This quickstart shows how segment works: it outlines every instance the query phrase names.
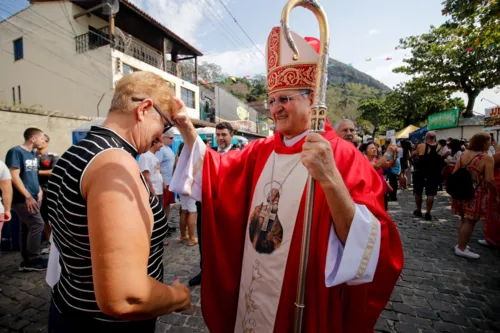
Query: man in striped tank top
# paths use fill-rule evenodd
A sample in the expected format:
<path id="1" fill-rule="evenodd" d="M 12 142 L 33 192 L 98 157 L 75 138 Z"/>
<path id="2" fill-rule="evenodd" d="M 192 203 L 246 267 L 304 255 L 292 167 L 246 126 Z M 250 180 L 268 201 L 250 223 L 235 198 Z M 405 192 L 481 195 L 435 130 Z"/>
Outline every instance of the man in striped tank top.
<path id="1" fill-rule="evenodd" d="M 154 332 L 156 318 L 174 311 L 186 309 L 190 303 L 189 289 L 177 281 L 172 285 L 163 285 L 163 239 L 167 231 L 167 221 L 162 206 L 142 175 L 135 159 L 137 155 L 146 152 L 173 124 L 170 117 L 178 107 L 166 83 L 161 77 L 149 72 L 137 72 L 120 80 L 117 84 L 108 115 L 102 127 L 92 127 L 85 139 L 74 145 L 63 154 L 51 175 L 48 188 L 49 220 L 52 228 L 55 248 L 51 253 L 47 280 L 54 290 L 49 318 L 49 331 L 53 333 L 80 332 Z M 60 276 L 52 267 L 60 266 Z"/>

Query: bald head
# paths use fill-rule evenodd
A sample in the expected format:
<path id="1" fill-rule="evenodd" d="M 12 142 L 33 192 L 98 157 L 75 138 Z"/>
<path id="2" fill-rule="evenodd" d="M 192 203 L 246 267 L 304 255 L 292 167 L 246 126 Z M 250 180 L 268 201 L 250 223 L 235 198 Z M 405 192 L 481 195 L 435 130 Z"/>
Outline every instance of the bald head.
<path id="1" fill-rule="evenodd" d="M 337 121 L 334 126 L 334 128 L 338 136 L 343 139 L 350 142 L 353 142 L 356 134 L 356 130 L 355 123 L 351 120 L 347 119 L 344 119 Z"/>

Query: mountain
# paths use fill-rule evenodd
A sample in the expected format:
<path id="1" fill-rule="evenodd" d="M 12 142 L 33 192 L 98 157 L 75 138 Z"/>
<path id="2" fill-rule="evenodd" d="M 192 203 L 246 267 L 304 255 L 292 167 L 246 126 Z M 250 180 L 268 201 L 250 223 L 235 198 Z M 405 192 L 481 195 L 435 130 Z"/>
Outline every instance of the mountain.
<path id="1" fill-rule="evenodd" d="M 329 57 L 328 79 L 328 85 L 341 85 L 345 83 L 357 83 L 386 92 L 392 91 L 389 87 L 365 73 L 334 59 L 330 58 Z"/>

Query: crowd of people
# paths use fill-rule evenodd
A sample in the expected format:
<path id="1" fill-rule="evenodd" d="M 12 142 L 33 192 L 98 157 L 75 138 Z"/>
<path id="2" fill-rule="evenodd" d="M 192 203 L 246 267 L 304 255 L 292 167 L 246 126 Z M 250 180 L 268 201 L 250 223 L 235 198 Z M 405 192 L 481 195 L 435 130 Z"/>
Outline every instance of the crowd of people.
<path id="1" fill-rule="evenodd" d="M 366 156 L 377 172 L 385 185 L 385 198 L 386 210 L 390 201 L 397 201 L 397 190 L 408 190 L 412 185 L 415 198 L 416 208 L 413 213 L 417 217 L 432 221 L 432 211 L 435 196 L 441 191 L 446 190 L 460 180 L 451 176 L 456 171 L 463 168 L 470 174 L 475 196 L 466 200 L 452 196 L 452 213 L 460 218 L 458 229 L 458 241 L 454 252 L 459 256 L 474 259 L 481 257 L 470 250 L 469 242 L 476 223 L 480 220 L 484 220 L 484 238 L 477 242 L 484 246 L 500 246 L 500 212 L 499 208 L 500 196 L 500 147 L 491 135 L 487 133 L 477 133 L 468 140 L 452 138 L 437 140 L 436 132 L 430 131 L 425 134 L 425 142 L 402 140 L 397 143 L 389 141 L 384 144 L 380 145 L 370 139 L 359 145 L 359 150 Z M 353 121 L 345 119 L 334 124 L 338 135 L 356 146 L 359 144 L 356 139 L 356 128 Z M 425 214 L 422 214 L 424 188 L 426 197 Z"/>
<path id="2" fill-rule="evenodd" d="M 293 54 L 290 45 L 281 41 L 280 27 L 271 31 L 268 42 L 268 104 L 276 129 L 274 136 L 252 142 L 242 150 L 233 145 L 231 124 L 223 122 L 216 124 L 216 148 L 210 147 L 197 133 L 181 100 L 173 96 L 170 87 L 162 77 L 146 71 L 136 72 L 117 81 L 109 112 L 102 126 L 93 126 L 85 137 L 60 156 L 48 153 L 49 137 L 41 129 L 29 128 L 24 132 L 24 143 L 7 151 L 5 166 L 0 162 L 1 222 L 9 221 L 12 208 L 20 222 L 21 271 L 47 271 L 46 280 L 53 292 L 48 321 L 50 333 L 111 332 L 154 332 L 157 317 L 188 309 L 191 302 L 190 289 L 176 278 L 170 285 L 164 283 L 163 253 L 172 227 L 168 222 L 175 196 L 179 196 L 180 208 L 179 241 L 189 246 L 199 245 L 201 273 L 190 280 L 189 285 L 201 284 L 202 311 L 208 329 L 213 332 L 291 332 L 294 324 L 289 314 L 295 312 L 304 218 L 308 200 L 315 208 L 310 216 L 311 230 L 302 326 L 305 333 L 371 331 L 389 299 L 403 267 L 403 249 L 396 226 L 387 213 L 388 202 L 398 200 L 397 193 L 413 187 L 416 203 L 414 215 L 432 221 L 432 207 L 440 186 L 448 187 L 461 169 L 466 169 L 473 183 L 474 197 L 467 200 L 452 199 L 452 212 L 460 216 L 459 237 L 455 254 L 470 258 L 479 258 L 466 247 L 475 224 L 480 218 L 485 220 L 485 238 L 481 245 L 499 245 L 500 207 L 496 187 L 500 186 L 500 150 L 487 134 L 481 132 L 459 146 L 454 139 L 438 144 L 436 132 L 427 132 L 424 143 L 391 140 L 380 146 L 372 140 L 355 147 L 356 127 L 353 121 L 341 120 L 332 127 L 326 120 L 324 133 L 311 133 L 311 116 L 316 94 L 313 78 L 286 80 L 278 75 L 308 66 L 313 74 L 318 63 L 317 39 L 294 37 L 302 57 L 299 62 L 278 54 Z M 51 244 L 48 261 L 40 252 L 43 231 Z M 314 197 L 309 201 L 305 190 L 309 175 L 316 181 Z M 176 152 L 172 149 L 175 125 L 184 143 Z M 424 188 L 426 196 L 426 213 L 422 214 Z"/>

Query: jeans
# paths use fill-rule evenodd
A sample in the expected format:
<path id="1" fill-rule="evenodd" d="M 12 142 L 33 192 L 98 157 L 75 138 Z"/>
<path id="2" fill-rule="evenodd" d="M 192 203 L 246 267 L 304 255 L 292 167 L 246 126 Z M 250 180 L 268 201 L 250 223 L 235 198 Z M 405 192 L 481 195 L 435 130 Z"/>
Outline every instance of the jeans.
<path id="1" fill-rule="evenodd" d="M 388 173 L 389 183 L 393 190 L 390 194 L 390 200 L 397 200 L 398 181 L 398 179 L 399 175 L 395 174 L 390 171 Z"/>
<path id="2" fill-rule="evenodd" d="M 15 204 L 14 203 L 12 208 L 18 216 L 20 223 L 20 251 L 24 262 L 29 263 L 33 262 L 40 258 L 40 253 L 41 237 L 44 227 L 44 222 L 39 211 L 35 212 L 29 212 L 25 203 L 19 203 Z"/>

